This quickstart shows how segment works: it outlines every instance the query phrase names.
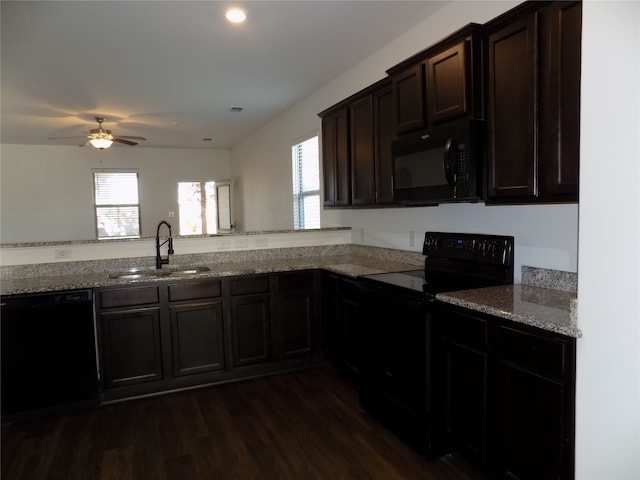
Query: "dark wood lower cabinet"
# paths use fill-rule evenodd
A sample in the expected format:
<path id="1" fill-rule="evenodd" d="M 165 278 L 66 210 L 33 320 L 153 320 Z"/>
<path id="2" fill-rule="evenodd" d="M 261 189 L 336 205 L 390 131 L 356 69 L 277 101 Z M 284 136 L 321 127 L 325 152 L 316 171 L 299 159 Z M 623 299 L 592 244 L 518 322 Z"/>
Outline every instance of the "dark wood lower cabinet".
<path id="1" fill-rule="evenodd" d="M 570 337 L 457 307 L 446 305 L 439 305 L 434 316 L 440 342 L 439 368 L 445 369 L 439 388 L 439 406 L 446 419 L 442 431 L 448 449 L 456 451 L 492 472 L 496 477 L 512 480 L 572 480 L 574 476 L 575 370 L 575 339 Z"/>
<path id="2" fill-rule="evenodd" d="M 316 299 L 317 283 L 316 285 L 317 271 L 303 271 L 279 274 L 276 277 L 276 293 L 277 318 L 279 345 L 279 358 L 283 360 L 309 357 L 318 354 L 318 347 L 319 329 L 315 320 L 317 316 Z"/>
<path id="3" fill-rule="evenodd" d="M 495 460 L 497 468 L 504 478 L 522 480 L 572 480 L 574 475 L 575 363 L 575 339 L 529 327 L 501 323 L 496 330 L 497 356 L 493 418 L 495 422 Z"/>
<path id="4" fill-rule="evenodd" d="M 215 300 L 207 302 L 173 305 L 169 307 L 171 327 L 173 366 L 173 376 L 179 376 L 225 370 L 224 325 L 222 300 Z"/>
<path id="5" fill-rule="evenodd" d="M 103 400 L 107 401 L 273 373 L 321 363 L 319 340 L 320 326 L 317 318 L 316 287 L 317 271 L 308 271 L 183 281 L 98 289 L 97 304 Z"/>
<path id="6" fill-rule="evenodd" d="M 163 370 L 160 325 L 160 310 L 159 306 L 153 306 L 107 312 L 101 313 L 100 318 L 102 333 L 102 342 L 103 362 L 102 369 L 105 379 L 105 388 L 110 388 L 155 381 L 163 379 Z"/>
<path id="7" fill-rule="evenodd" d="M 447 445 L 447 449 L 455 450 L 482 465 L 486 465 L 488 416 L 488 377 L 489 371 L 488 344 L 488 328 L 486 320 L 458 311 L 436 310 L 434 328 L 437 332 L 435 349 L 441 353 L 435 363 L 442 373 L 440 384 L 436 386 L 440 391 L 434 393 L 441 411 L 444 415 L 440 425 Z"/>
<path id="8" fill-rule="evenodd" d="M 269 308 L 269 294 L 255 294 L 236 297 L 232 297 L 230 302 L 231 310 L 232 336 L 233 340 L 232 345 L 233 367 L 238 367 L 271 361 L 271 326 Z"/>
<path id="9" fill-rule="evenodd" d="M 356 279 L 323 271 L 322 278 L 322 307 L 324 351 L 326 359 L 335 371 L 351 384 L 358 385 L 363 351 L 362 339 L 364 326 L 363 321 L 364 310 L 360 303 L 360 286 Z"/>

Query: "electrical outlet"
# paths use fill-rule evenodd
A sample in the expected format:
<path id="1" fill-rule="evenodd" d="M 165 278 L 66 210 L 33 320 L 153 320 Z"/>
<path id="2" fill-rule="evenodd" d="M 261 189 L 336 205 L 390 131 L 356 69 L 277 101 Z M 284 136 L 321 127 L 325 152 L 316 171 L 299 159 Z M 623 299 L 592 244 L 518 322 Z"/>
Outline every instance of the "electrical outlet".
<path id="1" fill-rule="evenodd" d="M 267 247 L 267 238 L 265 237 L 256 237 L 255 240 L 254 245 L 255 243 L 255 247 Z"/>
<path id="2" fill-rule="evenodd" d="M 416 245 L 416 232 L 414 231 L 410 231 L 409 234 L 409 246 L 411 247 L 415 247 Z"/>
<path id="3" fill-rule="evenodd" d="M 59 249 L 55 249 L 54 252 L 54 258 L 59 259 L 64 259 L 71 258 L 72 256 L 72 250 L 69 248 L 63 248 Z"/>
<path id="4" fill-rule="evenodd" d="M 247 238 L 238 238 L 234 240 L 234 247 L 240 249 L 248 248 L 249 244 L 249 242 Z"/>
<path id="5" fill-rule="evenodd" d="M 174 211 L 170 211 L 169 213 L 168 211 L 168 217 L 171 218 L 175 218 L 175 213 Z"/>

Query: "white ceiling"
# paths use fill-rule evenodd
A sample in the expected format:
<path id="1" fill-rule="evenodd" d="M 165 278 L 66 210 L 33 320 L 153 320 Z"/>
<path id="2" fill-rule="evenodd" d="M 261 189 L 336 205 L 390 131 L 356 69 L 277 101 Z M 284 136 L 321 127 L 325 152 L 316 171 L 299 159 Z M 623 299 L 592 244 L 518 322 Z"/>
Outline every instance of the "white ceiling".
<path id="1" fill-rule="evenodd" d="M 224 10 L 231 2 L 203 1 L 1 1 L 1 143 L 44 145 L 79 145 L 90 128 L 96 128 L 95 115 L 107 117 L 104 126 L 115 134 L 147 137 L 139 146 L 170 148 L 230 148 L 292 105 L 415 26 L 446 3 L 433 1 L 255 1 L 235 2 L 246 9 L 249 18 L 243 26 L 229 25 L 224 18 Z M 47 140 L 51 137 L 78 135 L 77 139 Z M 229 112 L 231 106 L 245 107 L 241 113 Z M 115 148 L 131 148 L 117 143 Z"/>

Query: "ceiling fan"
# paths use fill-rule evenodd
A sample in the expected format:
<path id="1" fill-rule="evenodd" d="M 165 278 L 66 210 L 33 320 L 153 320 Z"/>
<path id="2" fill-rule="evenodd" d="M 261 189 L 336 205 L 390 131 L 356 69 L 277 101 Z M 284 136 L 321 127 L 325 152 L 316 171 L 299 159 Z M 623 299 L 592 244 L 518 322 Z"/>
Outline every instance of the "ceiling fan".
<path id="1" fill-rule="evenodd" d="M 78 146 L 84 146 L 88 143 L 98 149 L 105 149 L 110 147 L 114 141 L 116 142 L 132 146 L 139 144 L 131 140 L 146 140 L 146 138 L 137 136 L 117 136 L 112 134 L 111 130 L 103 129 L 102 124 L 105 119 L 104 117 L 94 116 L 95 119 L 98 124 L 98 128 L 90 130 L 88 135 L 86 136 L 86 140 Z M 51 137 L 48 139 L 80 138 L 85 138 L 83 137 Z"/>

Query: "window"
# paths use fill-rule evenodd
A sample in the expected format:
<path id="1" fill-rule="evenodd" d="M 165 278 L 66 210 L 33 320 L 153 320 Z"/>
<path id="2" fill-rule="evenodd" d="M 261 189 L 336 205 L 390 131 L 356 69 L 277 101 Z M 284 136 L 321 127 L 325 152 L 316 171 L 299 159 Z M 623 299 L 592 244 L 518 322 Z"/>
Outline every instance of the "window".
<path id="1" fill-rule="evenodd" d="M 180 225 L 180 235 L 214 234 L 223 231 L 230 231 L 232 227 L 231 222 L 230 189 L 230 182 L 195 181 L 193 182 L 178 182 L 178 189 L 179 219 Z"/>
<path id="2" fill-rule="evenodd" d="M 132 172 L 94 171 L 93 176 L 97 239 L 120 238 L 133 238 L 140 237 L 140 212 L 138 190 L 138 172 Z"/>
<path id="3" fill-rule="evenodd" d="M 318 137 L 316 136 L 292 146 L 293 197 L 294 209 L 294 230 L 320 228 L 320 194 Z"/>

